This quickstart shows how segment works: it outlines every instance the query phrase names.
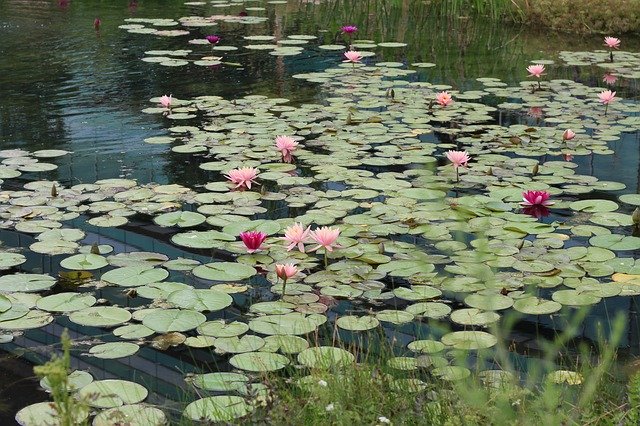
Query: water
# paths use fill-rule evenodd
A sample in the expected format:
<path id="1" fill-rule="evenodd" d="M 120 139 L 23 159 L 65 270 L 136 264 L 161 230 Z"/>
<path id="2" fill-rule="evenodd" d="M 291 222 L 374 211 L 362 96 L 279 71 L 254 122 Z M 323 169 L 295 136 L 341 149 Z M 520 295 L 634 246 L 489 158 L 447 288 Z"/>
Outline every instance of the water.
<path id="1" fill-rule="evenodd" d="M 132 2 L 0 0 L 0 135 L 0 149 L 20 148 L 32 151 L 43 149 L 66 149 L 74 154 L 53 160 L 59 167 L 55 172 L 24 174 L 20 182 L 45 178 L 68 185 L 118 177 L 135 179 L 139 182 L 176 183 L 195 188 L 210 181 L 213 175 L 196 167 L 190 157 L 170 152 L 166 145 L 144 144 L 143 139 L 164 134 L 172 123 L 158 115 L 147 115 L 140 111 L 153 105 L 148 100 L 167 93 L 183 99 L 207 94 L 231 99 L 250 94 L 287 98 L 294 105 L 306 102 L 319 102 L 326 96 L 319 85 L 292 78 L 294 74 L 322 70 L 339 62 L 340 53 L 309 47 L 300 56 L 274 57 L 265 52 L 243 49 L 243 36 L 265 34 L 310 34 L 320 37 L 312 46 L 336 42 L 336 29 L 345 22 L 361 22 L 358 38 L 408 42 L 407 49 L 385 49 L 374 59 L 382 61 L 433 62 L 438 66 L 421 70 L 410 79 L 449 84 L 458 89 L 472 90 L 480 87 L 476 77 L 498 77 L 510 85 L 525 78 L 525 68 L 533 59 L 557 59 L 558 50 L 590 50 L 601 43 L 601 38 L 561 36 L 462 18 L 451 21 L 440 20 L 417 2 L 364 2 L 359 6 L 338 2 L 310 3 L 292 0 L 285 6 L 267 5 L 267 21 L 253 26 L 220 22 L 214 31 L 223 35 L 225 44 L 240 46 L 239 50 L 225 54 L 225 61 L 243 64 L 239 67 L 165 67 L 141 61 L 145 51 L 157 49 L 184 49 L 203 50 L 203 46 L 189 45 L 186 41 L 208 34 L 196 30 L 189 36 L 165 38 L 129 33 L 118 28 L 128 17 L 173 18 L 204 13 L 222 13 L 212 6 L 198 7 L 167 1 L 146 1 Z M 183 375 L 203 367 L 216 368 L 217 359 L 196 359 L 190 354 L 171 351 L 167 354 L 144 347 L 139 354 L 124 361 L 104 361 L 74 356 L 74 367 L 89 369 L 97 379 L 117 376 L 143 382 L 154 393 L 150 402 L 184 399 Z M 610 145 L 616 154 L 605 156 L 594 155 L 575 158 L 580 173 L 624 183 L 627 187 L 624 191 L 589 194 L 597 198 L 614 198 L 621 193 L 640 192 L 640 142 L 635 132 Z M 141 250 L 208 260 L 208 253 L 188 252 L 170 244 L 168 231 L 140 220 L 120 229 L 92 230 L 85 241 L 113 244 L 118 252 Z M 93 336 L 96 332 L 61 320 L 41 330 L 26 333 L 6 347 L 7 351 L 44 346 L 44 353 L 26 355 L 31 362 L 46 360 L 65 325 L 74 327 L 75 337 Z M 592 317 L 613 316 L 616 311 L 625 311 L 629 324 L 622 346 L 637 354 L 639 337 L 634 298 L 613 298 L 598 307 Z M 600 68 L 554 68 L 554 76 L 602 86 Z M 56 259 L 27 252 L 28 262 L 21 268 L 58 274 Z M 5 245 L 23 247 L 31 244 L 31 237 L 3 230 L 0 235 Z M 45 397 L 40 393 L 12 405 L 0 418 L 3 425 L 11 422 L 16 408 Z M 636 81 L 623 81 L 618 93 L 628 98 L 638 94 Z M 531 120 L 526 116 L 501 115 L 495 117 L 501 124 Z M 105 290 L 110 300 L 126 305 L 134 304 L 119 292 Z M 583 336 L 595 337 L 594 323 L 586 321 Z M 522 346 L 536 346 L 533 337 L 525 334 Z M 232 15 L 243 11 L 239 4 L 223 11 Z M 103 23 L 97 32 L 92 25 L 97 16 Z M 540 319 L 540 325 L 553 328 L 552 320 Z M 340 313 L 349 307 L 343 302 L 333 310 Z M 400 340 L 407 340 L 416 330 L 407 330 Z M 80 219 L 70 225 L 87 228 Z M 636 40 L 624 38 L 631 46 Z M 241 312 L 227 312 L 230 317 Z"/>

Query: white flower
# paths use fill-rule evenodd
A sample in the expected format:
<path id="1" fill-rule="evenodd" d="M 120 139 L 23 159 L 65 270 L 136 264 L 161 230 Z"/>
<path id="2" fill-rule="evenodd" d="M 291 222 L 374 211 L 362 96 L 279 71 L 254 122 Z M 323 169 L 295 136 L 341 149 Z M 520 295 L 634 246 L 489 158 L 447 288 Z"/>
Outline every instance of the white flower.
<path id="1" fill-rule="evenodd" d="M 383 416 L 380 416 L 378 419 L 379 422 L 385 424 L 391 424 L 391 421 L 387 418 Z"/>
<path id="2" fill-rule="evenodd" d="M 323 380 L 319 380 L 318 382 L 318 386 L 319 385 L 323 387 L 327 387 L 328 383 L 327 382 Z"/>
<path id="3" fill-rule="evenodd" d="M 333 411 L 334 409 L 335 408 L 333 403 L 331 403 L 329 404 L 325 407 L 325 409 L 328 413 L 329 412 Z"/>

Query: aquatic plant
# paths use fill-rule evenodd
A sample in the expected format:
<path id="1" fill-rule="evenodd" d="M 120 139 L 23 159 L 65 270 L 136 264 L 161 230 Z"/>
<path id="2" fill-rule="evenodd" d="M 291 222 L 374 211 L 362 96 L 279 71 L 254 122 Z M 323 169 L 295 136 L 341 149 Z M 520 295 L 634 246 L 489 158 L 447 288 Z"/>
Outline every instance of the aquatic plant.
<path id="1" fill-rule="evenodd" d="M 292 162 L 293 158 L 292 152 L 296 150 L 298 146 L 298 142 L 293 138 L 289 136 L 276 136 L 275 143 L 276 147 L 280 152 L 282 156 L 283 161 L 287 163 Z"/>
<path id="2" fill-rule="evenodd" d="M 619 47 L 621 43 L 620 39 L 613 37 L 608 36 L 604 38 L 604 45 L 611 49 L 610 52 L 610 62 L 614 63 L 613 54 L 613 50 L 615 49 L 619 49 Z"/>
<path id="3" fill-rule="evenodd" d="M 566 129 L 563 133 L 562 135 L 562 139 L 565 141 L 573 140 L 577 134 L 570 129 Z"/>
<path id="4" fill-rule="evenodd" d="M 456 174 L 456 182 L 459 182 L 459 167 L 467 167 L 468 160 L 470 162 L 470 157 L 467 151 L 463 151 L 449 150 L 446 154 L 447 159 L 451 162 L 452 166 L 455 170 Z"/>
<path id="5" fill-rule="evenodd" d="M 305 253 L 305 248 L 304 244 L 309 243 L 311 238 L 310 233 L 312 228 L 309 226 L 305 229 L 303 225 L 297 222 L 287 228 L 286 228 L 284 237 L 280 237 L 288 243 L 289 243 L 285 250 L 290 251 L 294 248 L 297 247 L 300 252 Z"/>
<path id="6" fill-rule="evenodd" d="M 240 233 L 240 237 L 244 244 L 246 248 L 248 253 L 253 253 L 260 250 L 264 241 L 268 235 L 260 231 L 248 231 Z"/>
<path id="7" fill-rule="evenodd" d="M 436 99 L 437 103 L 443 107 L 445 107 L 452 104 L 453 100 L 451 94 L 446 91 L 444 91 L 436 94 Z"/>
<path id="8" fill-rule="evenodd" d="M 168 109 L 171 108 L 172 102 L 173 102 L 172 95 L 166 96 L 168 95 L 163 95 L 160 99 L 159 101 L 160 103 L 163 107 Z"/>
<path id="9" fill-rule="evenodd" d="M 217 35 L 207 35 L 205 38 L 209 43 L 214 45 L 219 43 L 221 41 L 221 37 Z"/>
<path id="10" fill-rule="evenodd" d="M 521 203 L 522 206 L 537 206 L 535 205 L 544 206 L 549 206 L 554 204 L 553 202 L 549 201 L 550 195 L 547 191 L 528 190 L 522 193 L 523 200 Z"/>
<path id="11" fill-rule="evenodd" d="M 531 65 L 527 67 L 527 71 L 529 72 L 529 76 L 534 77 L 538 79 L 538 88 L 541 89 L 541 86 L 540 79 L 543 74 L 544 76 L 545 66 L 541 64 L 534 64 L 536 65 Z"/>
<path id="12" fill-rule="evenodd" d="M 351 50 L 344 53 L 344 57 L 347 59 L 343 62 L 348 62 L 352 63 L 355 68 L 355 63 L 359 63 L 362 59 L 362 55 L 357 51 L 353 51 Z"/>
<path id="13" fill-rule="evenodd" d="M 251 184 L 256 184 L 256 180 L 259 173 L 257 169 L 252 167 L 240 167 L 242 168 L 232 169 L 224 176 L 235 185 L 234 189 L 251 189 Z"/>
<path id="14" fill-rule="evenodd" d="M 616 100 L 616 91 L 606 90 L 599 93 L 598 96 L 600 102 L 605 105 L 605 114 L 606 116 L 607 112 L 609 104 Z"/>
<path id="15" fill-rule="evenodd" d="M 276 264 L 275 266 L 276 274 L 279 278 L 283 280 L 283 288 L 282 292 L 284 297 L 286 294 L 286 286 L 288 279 L 294 277 L 298 273 L 298 269 L 292 262 L 287 264 Z"/>

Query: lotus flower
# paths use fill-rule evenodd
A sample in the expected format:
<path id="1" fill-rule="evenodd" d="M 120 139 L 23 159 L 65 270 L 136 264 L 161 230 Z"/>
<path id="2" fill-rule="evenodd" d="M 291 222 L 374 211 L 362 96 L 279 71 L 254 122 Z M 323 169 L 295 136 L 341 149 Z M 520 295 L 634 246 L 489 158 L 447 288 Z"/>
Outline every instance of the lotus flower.
<path id="1" fill-rule="evenodd" d="M 240 237 L 242 240 L 246 248 L 248 253 L 253 253 L 260 250 L 262 244 L 268 235 L 259 231 L 248 231 L 240 233 Z"/>
<path id="2" fill-rule="evenodd" d="M 610 73 L 605 73 L 603 77 L 602 81 L 608 85 L 614 85 L 617 81 L 617 77 L 614 75 Z"/>
<path id="3" fill-rule="evenodd" d="M 607 114 L 608 106 L 608 105 L 616 99 L 616 92 L 612 92 L 611 90 L 605 90 L 598 94 L 599 99 L 601 103 L 605 104 L 605 115 Z"/>
<path id="4" fill-rule="evenodd" d="M 291 263 L 287 264 L 275 264 L 276 275 L 281 279 L 285 281 L 294 276 L 299 272 L 297 268 L 294 264 Z"/>
<path id="5" fill-rule="evenodd" d="M 359 63 L 362 59 L 362 55 L 357 51 L 350 50 L 350 51 L 345 52 L 344 55 L 347 60 L 343 62 L 352 62 L 355 68 L 355 63 Z"/>
<path id="6" fill-rule="evenodd" d="M 160 97 L 160 104 L 165 108 L 171 108 L 172 100 L 172 95 L 166 96 L 168 95 L 162 95 L 164 96 Z"/>
<path id="7" fill-rule="evenodd" d="M 529 76 L 540 78 L 543 74 L 545 70 L 545 66 L 541 64 L 534 64 L 536 65 L 531 65 L 527 67 L 527 71 L 529 72 Z"/>
<path id="8" fill-rule="evenodd" d="M 291 137 L 287 136 L 277 136 L 275 140 L 276 147 L 281 153 L 284 162 L 290 163 L 293 159 L 292 152 L 296 150 L 298 145 L 297 141 Z"/>
<path id="9" fill-rule="evenodd" d="M 290 244 L 285 248 L 290 251 L 297 246 L 300 252 L 304 253 L 305 249 L 304 244 L 309 242 L 310 234 L 310 226 L 305 229 L 300 223 L 294 223 L 285 230 L 285 236 L 281 238 Z"/>
<path id="10" fill-rule="evenodd" d="M 523 208 L 523 213 L 537 218 L 538 219 L 549 216 L 550 212 L 548 208 L 542 205 L 533 205 L 535 206 L 531 206 Z"/>
<path id="11" fill-rule="evenodd" d="M 351 25 L 346 25 L 342 27 L 341 28 L 341 33 L 351 35 L 357 32 L 358 30 L 357 26 Z"/>
<path id="12" fill-rule="evenodd" d="M 327 251 L 332 252 L 334 247 L 338 247 L 337 246 L 336 242 L 340 234 L 340 228 L 332 228 L 324 226 L 315 230 L 310 232 L 310 237 L 319 245 L 310 250 L 313 251 L 323 248 Z"/>
<path id="13" fill-rule="evenodd" d="M 235 188 L 242 188 L 251 189 L 251 183 L 256 184 L 255 180 L 258 174 L 258 169 L 251 167 L 245 167 L 243 168 L 233 169 L 228 172 L 225 176 L 230 181 L 235 184 Z"/>
<path id="14" fill-rule="evenodd" d="M 566 129 L 563 133 L 562 137 L 564 141 L 572 140 L 576 135 L 577 134 L 570 129 Z"/>
<path id="15" fill-rule="evenodd" d="M 445 107 L 453 103 L 452 95 L 445 91 L 441 92 L 436 94 L 436 100 L 441 106 Z"/>
<path id="16" fill-rule="evenodd" d="M 549 200 L 550 194 L 546 191 L 529 190 L 522 193 L 523 197 L 523 201 L 520 205 L 526 207 L 535 206 L 549 206 L 555 204 Z"/>
<path id="17" fill-rule="evenodd" d="M 604 38 L 604 42 L 606 46 L 612 49 L 618 49 L 620 45 L 621 42 L 619 38 L 613 37 L 608 36 Z"/>
<path id="18" fill-rule="evenodd" d="M 208 35 L 204 38 L 211 44 L 218 44 L 221 39 L 221 37 L 217 35 Z"/>

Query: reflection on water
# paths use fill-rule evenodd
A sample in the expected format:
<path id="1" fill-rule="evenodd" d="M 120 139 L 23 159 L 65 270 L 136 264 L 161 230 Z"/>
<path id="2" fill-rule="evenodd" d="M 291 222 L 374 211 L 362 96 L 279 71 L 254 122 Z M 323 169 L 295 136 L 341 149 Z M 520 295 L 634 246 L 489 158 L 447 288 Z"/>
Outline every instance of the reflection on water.
<path id="1" fill-rule="evenodd" d="M 184 66 L 166 67 L 141 61 L 145 51 L 156 49 L 199 49 L 186 43 L 193 36 L 162 38 L 129 33 L 118 28 L 129 17 L 178 17 L 202 13 L 203 8 L 170 2 L 33 1 L 5 0 L 0 8 L 0 148 L 21 148 L 31 151 L 56 148 L 75 152 L 55 161 L 59 169 L 44 176 L 26 174 L 24 179 L 53 178 L 67 185 L 115 177 L 127 177 L 143 182 L 178 183 L 194 188 L 211 180 L 210 173 L 197 168 L 192 157 L 171 152 L 166 145 L 144 144 L 144 138 L 166 134 L 171 122 L 159 116 L 142 114 L 150 98 L 169 93 L 181 99 L 205 94 L 233 98 L 251 94 L 288 98 L 294 104 L 322 100 L 321 87 L 293 78 L 294 74 L 321 70 L 340 61 L 341 52 L 325 51 L 312 46 L 341 41 L 337 28 L 348 22 L 359 25 L 358 38 L 409 43 L 405 49 L 380 49 L 371 61 L 432 62 L 437 66 L 423 69 L 409 78 L 451 85 L 457 89 L 478 89 L 477 77 L 497 77 L 510 84 L 524 80 L 531 58 L 554 59 L 558 49 L 588 49 L 600 43 L 600 37 L 566 40 L 544 34 L 535 34 L 506 26 L 479 22 L 469 17 L 441 21 L 424 2 L 404 0 L 400 2 L 334 0 L 323 2 L 291 1 L 285 6 L 267 6 L 267 22 L 253 26 L 220 22 L 215 31 L 225 36 L 225 44 L 240 46 L 237 51 L 226 54 L 224 61 L 241 64 L 241 68 Z M 190 353 L 164 354 L 148 349 L 123 363 L 75 357 L 77 367 L 90 368 L 96 378 L 125 377 L 145 383 L 158 396 L 178 400 L 184 374 L 205 366 L 216 370 L 216 361 L 200 359 Z M 615 154 L 574 157 L 581 173 L 627 184 L 625 191 L 591 194 L 599 198 L 612 198 L 623 192 L 640 192 L 640 142 L 637 134 L 627 134 L 610 145 Z M 186 253 L 171 245 L 157 228 L 142 226 L 100 231 L 94 227 L 86 242 L 98 241 L 116 246 L 118 252 L 142 250 L 167 254 L 172 258 L 187 254 L 207 261 L 206 253 Z M 278 38 L 292 34 L 314 34 L 320 38 L 299 56 L 275 57 L 263 52 L 243 49 L 243 36 L 271 34 Z M 611 298 L 597 307 L 591 318 L 613 318 L 618 310 L 628 313 L 628 332 L 622 344 L 637 350 L 639 343 L 635 298 Z M 77 339 L 94 338 L 92 331 L 61 321 L 44 330 L 26 333 L 17 345 L 32 346 L 55 345 L 63 325 L 71 325 Z M 554 67 L 553 78 L 565 78 L 604 88 L 601 68 Z M 29 253 L 25 270 L 39 270 L 56 276 L 60 256 L 52 258 Z M 500 125 L 533 123 L 544 118 L 544 110 L 533 109 L 526 115 L 499 113 L 495 118 Z M 12 232 L 2 232 L 1 239 L 10 246 L 27 247 L 29 238 Z M 635 96 L 638 88 L 635 81 L 618 80 L 616 88 L 623 97 Z M 540 327 L 556 328 L 563 318 L 539 318 Z M 596 335 L 595 322 L 585 321 L 583 335 L 592 339 Z M 133 302 L 113 290 L 108 297 L 126 306 Z M 424 330 L 408 330 L 397 335 L 400 343 L 414 333 L 428 333 Z M 530 336 L 522 335 L 519 343 L 534 350 Z M 334 308 L 337 313 L 348 309 L 343 302 Z M 96 16 L 102 21 L 98 31 L 93 27 Z M 267 217 L 279 217 L 283 212 L 269 211 Z M 242 13 L 241 4 L 228 13 Z M 439 135 L 427 138 L 426 143 L 437 141 Z M 254 298 L 262 297 L 258 284 Z M 90 228 L 79 221 L 75 227 Z M 544 212 L 530 212 L 542 218 Z"/>

